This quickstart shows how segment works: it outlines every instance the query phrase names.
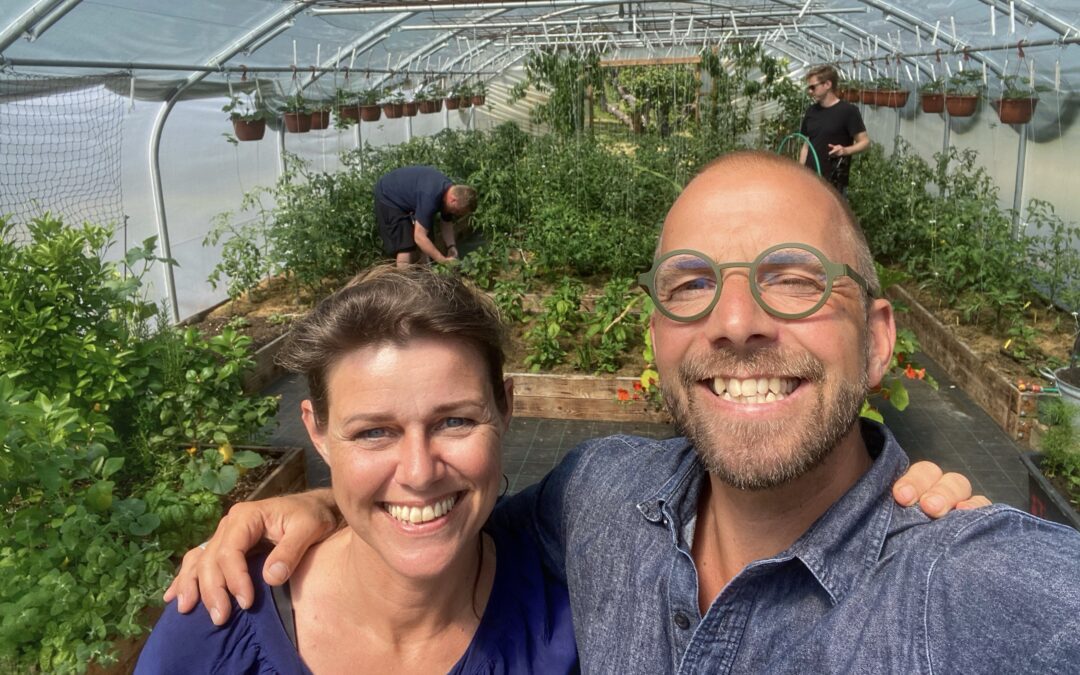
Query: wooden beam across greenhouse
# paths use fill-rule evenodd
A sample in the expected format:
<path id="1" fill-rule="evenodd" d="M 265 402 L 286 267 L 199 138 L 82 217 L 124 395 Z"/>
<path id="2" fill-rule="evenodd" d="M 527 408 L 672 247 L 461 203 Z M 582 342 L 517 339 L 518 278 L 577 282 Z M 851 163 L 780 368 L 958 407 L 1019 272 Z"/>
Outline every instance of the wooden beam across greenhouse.
<path id="1" fill-rule="evenodd" d="M 700 56 L 677 57 L 636 58 L 630 59 L 619 59 L 601 60 L 600 66 L 606 68 L 614 68 L 640 66 L 674 65 L 695 64 L 700 63 Z"/>

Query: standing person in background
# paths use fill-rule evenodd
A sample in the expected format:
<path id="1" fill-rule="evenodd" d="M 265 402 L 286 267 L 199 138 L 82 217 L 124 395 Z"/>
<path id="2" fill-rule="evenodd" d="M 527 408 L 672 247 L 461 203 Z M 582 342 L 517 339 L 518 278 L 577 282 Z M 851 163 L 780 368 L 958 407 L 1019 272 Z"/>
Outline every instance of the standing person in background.
<path id="1" fill-rule="evenodd" d="M 459 257 L 455 239 L 454 222 L 474 212 L 477 204 L 477 194 L 474 188 L 464 185 L 456 185 L 444 174 L 431 166 L 407 166 L 388 172 L 377 181 L 374 189 L 376 218 L 385 251 L 396 259 L 399 266 L 431 259 L 442 264 Z M 436 247 L 432 235 L 437 214 L 440 218 L 440 232 L 446 248 L 445 255 Z"/>
<path id="2" fill-rule="evenodd" d="M 821 175 L 835 187 L 846 198 L 850 167 L 849 157 L 868 149 L 871 143 L 859 111 L 857 107 L 837 97 L 838 77 L 837 71 L 830 65 L 819 65 L 810 70 L 806 76 L 807 91 L 814 102 L 806 111 L 799 131 L 808 138 L 816 153 L 820 166 Z M 810 155 L 808 147 L 804 143 L 800 152 L 800 162 L 816 171 L 818 167 Z"/>

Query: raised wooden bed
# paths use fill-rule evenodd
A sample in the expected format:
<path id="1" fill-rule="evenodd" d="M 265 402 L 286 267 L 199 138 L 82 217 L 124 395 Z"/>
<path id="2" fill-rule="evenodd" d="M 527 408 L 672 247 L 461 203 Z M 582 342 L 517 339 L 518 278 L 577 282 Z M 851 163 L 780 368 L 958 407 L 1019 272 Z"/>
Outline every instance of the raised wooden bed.
<path id="1" fill-rule="evenodd" d="M 276 338 L 256 351 L 254 356 L 255 366 L 253 370 L 245 375 L 243 383 L 243 390 L 248 394 L 260 392 L 275 380 L 282 376 L 286 371 L 275 362 L 276 356 L 285 343 L 286 333 Z"/>
<path id="2" fill-rule="evenodd" d="M 910 311 L 896 313 L 897 324 L 915 333 L 923 351 L 947 371 L 951 379 L 981 407 L 1011 437 L 1025 444 L 1029 443 L 1030 434 L 1036 415 L 1036 396 L 1022 392 L 1002 375 L 988 366 L 915 299 L 900 286 L 892 286 L 886 292 L 890 299 L 905 304 Z"/>
<path id="3" fill-rule="evenodd" d="M 1041 518 L 1071 526 L 1075 529 L 1080 530 L 1080 516 L 1068 501 L 1041 472 L 1042 453 L 1031 452 L 1021 455 L 1021 459 L 1029 474 L 1029 512 Z"/>
<path id="4" fill-rule="evenodd" d="M 514 380 L 514 414 L 521 417 L 535 417 L 561 419 L 647 422 L 668 423 L 670 419 L 666 412 L 652 410 L 645 400 L 618 401 L 617 396 L 618 389 L 623 389 L 631 394 L 635 393 L 633 386 L 639 379 L 635 377 L 599 376 L 568 374 L 522 373 L 507 373 Z"/>

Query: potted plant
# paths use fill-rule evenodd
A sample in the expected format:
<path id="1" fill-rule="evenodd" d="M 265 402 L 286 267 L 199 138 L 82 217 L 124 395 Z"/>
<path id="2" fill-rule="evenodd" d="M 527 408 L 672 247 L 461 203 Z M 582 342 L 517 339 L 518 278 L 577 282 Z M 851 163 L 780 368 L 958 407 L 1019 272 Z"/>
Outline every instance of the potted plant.
<path id="1" fill-rule="evenodd" d="M 861 99 L 861 85 L 859 81 L 855 80 L 845 80 L 840 82 L 836 94 L 840 99 L 853 103 L 858 103 Z"/>
<path id="2" fill-rule="evenodd" d="M 478 82 L 473 85 L 471 92 L 471 101 L 472 105 L 479 106 L 483 105 L 486 101 L 486 85 L 482 82 Z"/>
<path id="3" fill-rule="evenodd" d="M 1080 409 L 1063 398 L 1048 398 L 1040 402 L 1039 419 L 1049 427 L 1041 439 L 1041 452 L 1024 453 L 1021 458 L 1029 474 L 1029 512 L 1043 518 L 1068 525 L 1080 530 L 1080 515 L 1077 511 L 1077 506 L 1080 502 L 1080 442 L 1074 421 Z"/>
<path id="4" fill-rule="evenodd" d="M 909 92 L 901 87 L 897 81 L 891 78 L 884 77 L 878 79 L 875 83 L 875 105 L 892 108 L 901 108 L 905 106 L 909 96 Z"/>
<path id="5" fill-rule="evenodd" d="M 331 115 L 330 114 L 332 106 L 329 102 L 322 101 L 311 103 L 311 130 L 323 130 L 329 128 Z"/>
<path id="6" fill-rule="evenodd" d="M 920 102 L 923 111 L 927 113 L 940 113 L 944 112 L 945 106 L 945 81 L 941 78 L 936 78 L 924 84 L 920 87 Z"/>
<path id="7" fill-rule="evenodd" d="M 418 115 L 419 106 L 419 102 L 415 99 L 411 100 L 408 100 L 403 103 L 403 115 L 407 117 L 412 117 Z"/>
<path id="8" fill-rule="evenodd" d="M 974 114 L 983 88 L 981 72 L 973 70 L 955 72 L 948 80 L 945 93 L 945 107 L 951 117 L 968 117 Z"/>
<path id="9" fill-rule="evenodd" d="M 1009 124 L 1023 124 L 1029 122 L 1033 115 L 1038 100 L 1038 92 L 1047 90 L 1041 86 L 1032 87 L 1023 80 L 1014 75 L 1003 77 L 1001 95 L 996 104 L 998 115 L 1001 122 Z"/>
<path id="10" fill-rule="evenodd" d="M 428 114 L 441 112 L 443 104 L 443 99 L 446 95 L 444 89 L 433 83 L 424 84 L 417 92 L 416 97 L 419 107 L 419 112 L 423 114 Z"/>
<path id="11" fill-rule="evenodd" d="M 387 93 L 381 100 L 382 110 L 383 114 L 389 119 L 401 118 L 404 114 L 404 95 L 399 91 Z"/>
<path id="12" fill-rule="evenodd" d="M 252 94 L 233 95 L 221 111 L 228 113 L 233 125 L 235 138 L 230 136 L 230 141 L 253 141 L 260 140 L 265 136 L 266 123 L 269 119 L 273 119 L 274 115 L 265 105 L 261 99 L 257 101 Z"/>
<path id="13" fill-rule="evenodd" d="M 466 83 L 462 83 L 456 88 L 456 92 L 459 103 L 459 108 L 468 108 L 472 106 L 473 86 Z"/>
<path id="14" fill-rule="evenodd" d="M 445 107 L 449 110 L 455 110 L 459 109 L 461 101 L 459 90 L 462 85 L 456 85 L 448 90 L 444 99 Z"/>
<path id="15" fill-rule="evenodd" d="M 311 131 L 311 107 L 300 91 L 285 99 L 282 110 L 286 129 L 291 133 L 305 133 Z"/>

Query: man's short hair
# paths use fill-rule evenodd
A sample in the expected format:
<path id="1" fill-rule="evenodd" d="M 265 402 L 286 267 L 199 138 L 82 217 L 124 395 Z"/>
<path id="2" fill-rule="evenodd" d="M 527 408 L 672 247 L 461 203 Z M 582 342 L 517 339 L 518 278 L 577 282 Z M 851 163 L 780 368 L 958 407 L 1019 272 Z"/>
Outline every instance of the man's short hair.
<path id="1" fill-rule="evenodd" d="M 459 215 L 469 214 L 474 213 L 477 207 L 478 197 L 476 189 L 467 185 L 455 185 L 450 188 L 450 192 L 458 203 Z"/>
<path id="2" fill-rule="evenodd" d="M 805 79 L 809 80 L 810 78 L 815 77 L 821 82 L 826 81 L 831 82 L 834 92 L 838 87 L 839 76 L 836 69 L 832 65 L 824 64 L 811 68 L 807 73 Z"/>

